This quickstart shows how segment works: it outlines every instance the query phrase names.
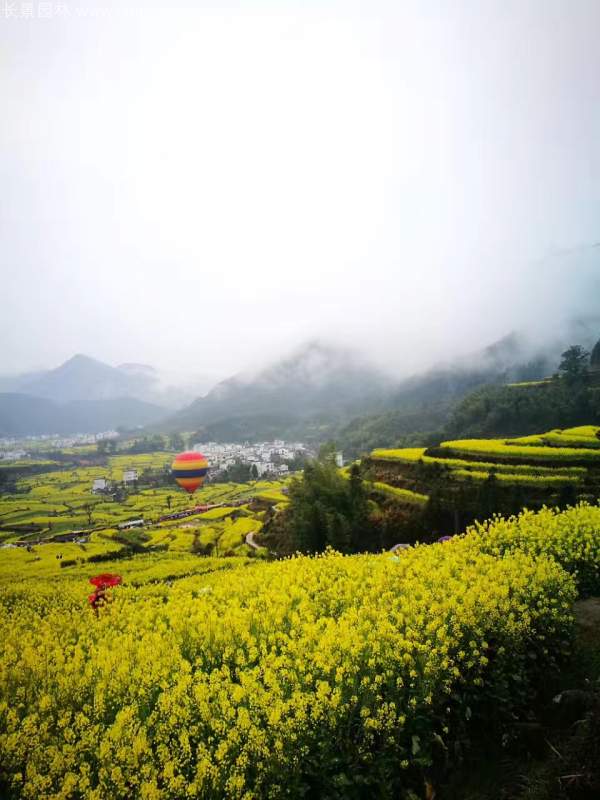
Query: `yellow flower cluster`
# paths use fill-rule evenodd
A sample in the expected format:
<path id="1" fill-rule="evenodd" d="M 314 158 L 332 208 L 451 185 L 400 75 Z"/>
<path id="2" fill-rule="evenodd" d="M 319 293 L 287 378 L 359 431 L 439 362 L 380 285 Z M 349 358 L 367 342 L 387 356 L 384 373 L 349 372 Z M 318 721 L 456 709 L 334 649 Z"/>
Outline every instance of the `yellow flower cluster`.
<path id="1" fill-rule="evenodd" d="M 483 524 L 478 524 L 468 530 L 466 537 L 477 552 L 485 552 L 495 555 L 502 555 L 519 551 L 527 553 L 534 557 L 541 556 L 551 557 L 576 578 L 580 593 L 584 595 L 600 592 L 600 507 L 582 503 L 563 512 L 550 508 L 543 508 L 540 512 L 524 511 L 516 517 L 506 519 L 498 516 Z"/>
<path id="2" fill-rule="evenodd" d="M 554 470 L 554 474 L 531 474 L 515 472 L 501 471 L 496 474 L 496 479 L 500 484 L 521 485 L 526 486 L 543 487 L 579 486 L 583 480 L 578 476 L 574 476 L 568 473 L 566 474 L 559 470 Z M 474 469 L 452 469 L 450 473 L 451 477 L 457 480 L 468 480 L 478 483 L 488 480 L 491 472 Z"/>
<path id="3" fill-rule="evenodd" d="M 598 436 L 599 427 L 591 426 L 581 426 L 574 428 L 562 430 L 558 429 L 536 436 L 527 436 L 506 441 L 509 444 L 544 445 L 549 445 L 561 447 L 567 447 L 582 448 L 588 447 L 594 449 L 600 448 L 600 440 Z"/>
<path id="4" fill-rule="evenodd" d="M 535 678 L 531 664 L 549 666 L 569 637 L 575 581 L 550 558 L 532 557 L 518 550 L 504 558 L 477 549 L 476 533 L 449 543 L 414 548 L 395 560 L 386 555 L 300 557 L 281 562 L 219 568 L 219 560 L 211 559 L 213 571 L 158 583 L 152 557 L 143 555 L 145 571 L 133 560 L 119 563 L 124 585 L 112 591 L 114 599 L 95 615 L 86 605 L 82 576 L 4 580 L 0 589 L 0 778 L 13 798 L 63 800 L 224 798 L 337 797 L 352 783 L 366 796 L 397 796 L 418 771 L 462 732 L 483 698 L 495 695 L 497 704 L 509 708 Z M 155 558 L 166 579 L 171 560 Z"/>
<path id="5" fill-rule="evenodd" d="M 588 470 L 584 467 L 577 467 L 561 466 L 559 470 L 555 467 L 524 464 L 478 461 L 469 461 L 464 459 L 426 455 L 426 448 L 405 448 L 403 449 L 376 449 L 372 451 L 371 458 L 375 461 L 386 461 L 434 467 L 438 465 L 452 470 L 471 469 L 489 471 L 493 469 L 498 473 L 513 473 L 527 475 L 552 475 L 558 472 L 562 475 L 569 475 L 575 477 L 584 477 Z M 476 440 L 483 442 L 488 442 L 491 440 Z M 509 440 L 515 442 L 522 440 Z M 536 439 L 540 437 L 531 437 Z"/>
<path id="6" fill-rule="evenodd" d="M 519 458 L 552 462 L 581 462 L 600 463 L 600 450 L 591 448 L 588 444 L 584 447 L 520 444 L 507 444 L 505 440 L 499 439 L 472 439 L 441 442 L 440 448 L 447 450 L 449 455 L 454 454 L 489 457 L 493 459 L 498 458 Z"/>

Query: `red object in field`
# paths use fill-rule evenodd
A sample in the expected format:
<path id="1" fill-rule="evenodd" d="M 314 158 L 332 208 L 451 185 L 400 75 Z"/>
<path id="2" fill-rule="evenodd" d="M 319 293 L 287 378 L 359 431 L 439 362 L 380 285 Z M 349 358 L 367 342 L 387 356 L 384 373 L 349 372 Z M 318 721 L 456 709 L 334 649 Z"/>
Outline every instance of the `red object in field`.
<path id="1" fill-rule="evenodd" d="M 108 573 L 103 573 L 89 579 L 89 582 L 96 587 L 95 591 L 88 597 L 88 602 L 96 613 L 99 607 L 111 600 L 110 596 L 107 595 L 107 590 L 122 583 L 122 579 L 119 575 Z"/>
<path id="2" fill-rule="evenodd" d="M 103 573 L 89 579 L 89 582 L 100 589 L 116 586 L 122 583 L 122 579 L 119 575 L 107 573 Z"/>

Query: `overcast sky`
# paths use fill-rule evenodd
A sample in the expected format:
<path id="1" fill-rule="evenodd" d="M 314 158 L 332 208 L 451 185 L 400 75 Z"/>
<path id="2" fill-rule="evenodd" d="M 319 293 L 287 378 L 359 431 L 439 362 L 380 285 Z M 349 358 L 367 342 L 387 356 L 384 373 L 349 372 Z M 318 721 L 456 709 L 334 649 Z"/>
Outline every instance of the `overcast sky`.
<path id="1" fill-rule="evenodd" d="M 74 3 L 11 3 L 0 9 L 0 146 L 1 372 L 54 365 L 80 351 L 112 363 L 131 361 L 219 376 L 257 365 L 315 336 L 357 345 L 400 370 L 483 345 L 517 327 L 552 330 L 561 317 L 600 311 L 600 248 L 589 247 L 600 240 L 600 2 L 596 0 L 446 0 L 344 2 L 258 2 L 141 6 L 128 10 Z"/>

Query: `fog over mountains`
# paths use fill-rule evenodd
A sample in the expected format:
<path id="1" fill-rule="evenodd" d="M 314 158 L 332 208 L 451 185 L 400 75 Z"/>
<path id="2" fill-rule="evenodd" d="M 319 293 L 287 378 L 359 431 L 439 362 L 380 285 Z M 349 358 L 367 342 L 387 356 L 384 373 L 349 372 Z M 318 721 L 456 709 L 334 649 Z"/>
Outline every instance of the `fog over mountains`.
<path id="1" fill-rule="evenodd" d="M 220 383 L 204 397 L 197 399 L 189 406 L 171 417 L 166 424 L 170 427 L 187 429 L 229 418 L 275 414 L 290 419 L 303 419 L 317 414 L 346 416 L 381 404 L 394 385 L 391 377 L 351 351 L 314 341 L 298 349 L 289 356 L 252 375 L 235 376 Z"/>
<path id="2" fill-rule="evenodd" d="M 53 370 L 27 374 L 3 380 L 3 387 L 60 403 L 88 400 L 102 400 L 125 396 L 140 399 L 147 399 L 157 378 L 152 367 L 139 365 L 124 365 L 120 367 L 114 367 L 79 353 Z"/>
<path id="3" fill-rule="evenodd" d="M 135 428 L 156 421 L 167 413 L 166 408 L 153 401 L 165 396 L 157 388 L 157 377 L 152 367 L 131 364 L 114 367 L 79 353 L 55 369 L 0 379 L 0 435 L 31 435 L 53 433 L 97 432 L 118 426 Z"/>
<path id="4" fill-rule="evenodd" d="M 112 428 L 132 430 L 148 426 L 153 430 L 197 432 L 203 439 L 240 440 L 277 436 L 322 440 L 343 431 L 355 418 L 392 411 L 406 416 L 407 427 L 412 414 L 418 417 L 412 421 L 422 429 L 442 423 L 451 405 L 472 389 L 483 384 L 538 378 L 555 371 L 561 350 L 573 341 L 591 347 L 600 333 L 600 318 L 592 317 L 574 319 L 565 331 L 549 338 L 545 345 L 533 343 L 521 334 L 514 333 L 487 347 L 475 348 L 472 353 L 440 365 L 423 364 L 422 370 L 412 376 L 398 379 L 352 350 L 314 340 L 256 372 L 232 376 L 196 398 L 178 387 L 165 388 L 153 366 L 133 363 L 112 366 L 80 353 L 54 369 L 0 379 L 0 435 L 31 435 L 49 433 L 95 432 Z"/>

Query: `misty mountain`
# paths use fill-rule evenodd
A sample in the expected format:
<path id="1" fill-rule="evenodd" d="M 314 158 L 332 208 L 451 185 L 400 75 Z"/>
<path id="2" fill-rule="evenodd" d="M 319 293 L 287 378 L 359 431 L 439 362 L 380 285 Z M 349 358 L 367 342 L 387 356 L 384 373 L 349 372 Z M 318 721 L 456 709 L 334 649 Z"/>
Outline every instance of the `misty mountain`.
<path id="1" fill-rule="evenodd" d="M 333 437 L 351 453 L 390 443 L 412 433 L 438 430 L 445 425 L 453 408 L 470 392 L 484 385 L 498 385 L 511 381 L 534 380 L 555 370 L 558 357 L 554 349 L 535 349 L 520 335 L 513 333 L 496 342 L 454 362 L 427 369 L 417 375 L 400 380 L 394 380 L 352 352 L 313 342 L 254 376 L 236 376 L 220 383 L 211 392 L 158 425 L 159 429 L 197 431 L 204 440 L 238 441 L 273 437 L 292 438 L 319 441 Z"/>
<path id="2" fill-rule="evenodd" d="M 174 410 L 188 405 L 198 394 L 198 387 L 210 385 L 207 378 L 200 375 L 186 375 L 186 385 L 178 385 L 172 376 L 166 377 L 150 365 L 135 363 L 124 363 L 115 367 L 85 355 L 77 354 L 54 369 L 32 372 L 14 376 L 0 376 L 0 392 L 21 393 L 62 403 L 84 400 L 105 400 L 129 397 Z"/>
<path id="3" fill-rule="evenodd" d="M 0 375 L 0 393 L 17 393 L 28 383 L 36 380 L 46 374 L 46 370 L 41 370 L 15 375 Z"/>
<path id="4" fill-rule="evenodd" d="M 174 413 L 163 410 L 161 387 L 156 371 L 149 365 L 129 363 L 113 367 L 83 355 L 75 356 L 54 370 L 29 374 L 0 384 L 0 433 L 18 433 L 96 431 L 107 428 L 149 426 L 162 431 L 198 431 L 203 439 L 235 441 L 279 437 L 319 442 L 334 436 L 349 453 L 392 443 L 415 432 L 438 431 L 446 425 L 453 408 L 470 392 L 483 386 L 538 379 L 555 371 L 565 340 L 534 346 L 523 336 L 515 333 L 452 362 L 428 368 L 411 377 L 395 380 L 354 352 L 313 341 L 256 374 L 237 375 L 219 383 L 211 391 Z M 578 339 L 587 346 L 593 330 L 599 330 L 586 318 L 572 323 Z"/>
<path id="5" fill-rule="evenodd" d="M 212 391 L 165 421 L 164 430 L 196 430 L 219 423 L 220 430 L 240 430 L 251 434 L 251 427 L 240 421 L 250 417 L 262 423 L 270 417 L 281 422 L 273 426 L 281 432 L 297 426 L 295 422 L 321 417 L 327 420 L 347 418 L 361 411 L 383 408 L 394 384 L 387 375 L 363 360 L 353 352 L 311 341 L 291 355 L 253 376 L 235 376 L 218 384 Z M 250 434 L 242 438 L 255 438 Z"/>
<path id="6" fill-rule="evenodd" d="M 59 404 L 51 400 L 20 393 L 0 393 L 0 436 L 17 436 L 51 434 L 91 433 L 120 427 L 133 428 L 150 424 L 162 418 L 167 413 L 165 409 L 134 398 L 110 398 L 103 400 L 78 400 L 63 404 Z"/>
<path id="7" fill-rule="evenodd" d="M 157 375 L 156 370 L 152 366 L 144 364 L 134 363 L 124 363 L 118 365 L 116 369 L 129 375 L 142 376 L 155 380 Z"/>
<path id="8" fill-rule="evenodd" d="M 377 447 L 426 443 L 430 436 L 434 439 L 449 422 L 452 412 L 461 401 L 471 393 L 487 386 L 501 386 L 513 382 L 537 380 L 553 373 L 558 365 L 562 343 L 533 347 L 524 336 L 513 332 L 494 343 L 448 364 L 430 368 L 419 374 L 399 382 L 390 400 L 389 407 L 383 413 L 361 415 L 339 429 L 336 439 L 349 455 L 355 455 Z"/>
<path id="9" fill-rule="evenodd" d="M 104 400 L 125 397 L 135 397 L 142 400 L 152 391 L 152 385 L 156 379 L 151 368 L 141 371 L 128 368 L 116 368 L 88 356 L 77 354 L 56 368 L 33 377 L 25 376 L 16 382 L 20 392 L 62 403 L 87 400 Z"/>

